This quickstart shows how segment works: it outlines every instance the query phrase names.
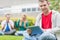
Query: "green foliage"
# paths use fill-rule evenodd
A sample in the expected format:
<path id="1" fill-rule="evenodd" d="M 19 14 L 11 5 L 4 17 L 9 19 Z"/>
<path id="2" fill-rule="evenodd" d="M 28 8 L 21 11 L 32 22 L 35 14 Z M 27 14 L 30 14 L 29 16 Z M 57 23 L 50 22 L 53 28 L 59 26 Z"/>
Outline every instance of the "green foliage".
<path id="1" fill-rule="evenodd" d="M 35 18 L 33 17 L 27 17 L 28 23 L 29 21 L 29 26 L 33 26 L 35 23 Z"/>
<path id="2" fill-rule="evenodd" d="M 60 4 L 60 0 L 49 0 L 50 3 L 50 7 L 51 9 L 59 11 Z"/>

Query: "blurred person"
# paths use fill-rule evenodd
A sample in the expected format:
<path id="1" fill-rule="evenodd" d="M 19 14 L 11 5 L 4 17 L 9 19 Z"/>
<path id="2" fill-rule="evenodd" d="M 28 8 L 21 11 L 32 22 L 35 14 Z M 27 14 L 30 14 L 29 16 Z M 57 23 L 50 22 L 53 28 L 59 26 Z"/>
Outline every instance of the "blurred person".
<path id="1" fill-rule="evenodd" d="M 23 34 L 23 33 L 27 28 L 29 25 L 28 21 L 25 14 L 23 14 L 21 19 L 19 19 L 17 23 L 17 27 L 19 28 L 19 31 L 18 31 L 14 34 L 17 35 L 17 36 L 21 34 Z"/>
<path id="2" fill-rule="evenodd" d="M 5 14 L 6 20 L 3 20 L 1 24 L 3 33 L 8 35 L 9 34 L 14 34 L 15 32 L 14 26 L 14 22 L 11 20 L 10 19 L 10 14 L 8 13 Z"/>

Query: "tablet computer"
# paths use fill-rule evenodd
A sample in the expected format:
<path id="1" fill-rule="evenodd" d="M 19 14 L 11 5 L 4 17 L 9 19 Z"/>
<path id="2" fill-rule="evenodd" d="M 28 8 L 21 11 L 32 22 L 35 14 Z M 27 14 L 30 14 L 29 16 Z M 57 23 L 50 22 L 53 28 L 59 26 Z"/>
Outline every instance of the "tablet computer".
<path id="1" fill-rule="evenodd" d="M 43 32 L 39 26 L 34 26 L 30 27 L 27 27 L 32 30 L 31 36 L 32 34 L 32 36 L 35 35 L 40 34 L 40 36 Z"/>

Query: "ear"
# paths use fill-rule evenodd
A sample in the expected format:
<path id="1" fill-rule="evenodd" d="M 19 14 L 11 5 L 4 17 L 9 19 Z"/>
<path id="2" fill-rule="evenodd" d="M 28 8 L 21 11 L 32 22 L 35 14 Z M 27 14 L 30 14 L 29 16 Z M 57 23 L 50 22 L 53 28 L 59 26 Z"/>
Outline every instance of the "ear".
<path id="1" fill-rule="evenodd" d="M 50 2 L 48 2 L 48 5 L 50 5 Z"/>

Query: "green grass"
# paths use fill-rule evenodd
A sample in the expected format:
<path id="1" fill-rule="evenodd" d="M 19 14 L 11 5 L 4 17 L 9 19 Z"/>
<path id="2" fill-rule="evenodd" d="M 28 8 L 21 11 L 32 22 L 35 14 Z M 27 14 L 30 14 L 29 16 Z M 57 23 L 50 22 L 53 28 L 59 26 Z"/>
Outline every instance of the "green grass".
<path id="1" fill-rule="evenodd" d="M 22 40 L 23 36 L 15 36 L 7 35 L 3 35 L 5 36 L 0 36 L 0 40 Z"/>

